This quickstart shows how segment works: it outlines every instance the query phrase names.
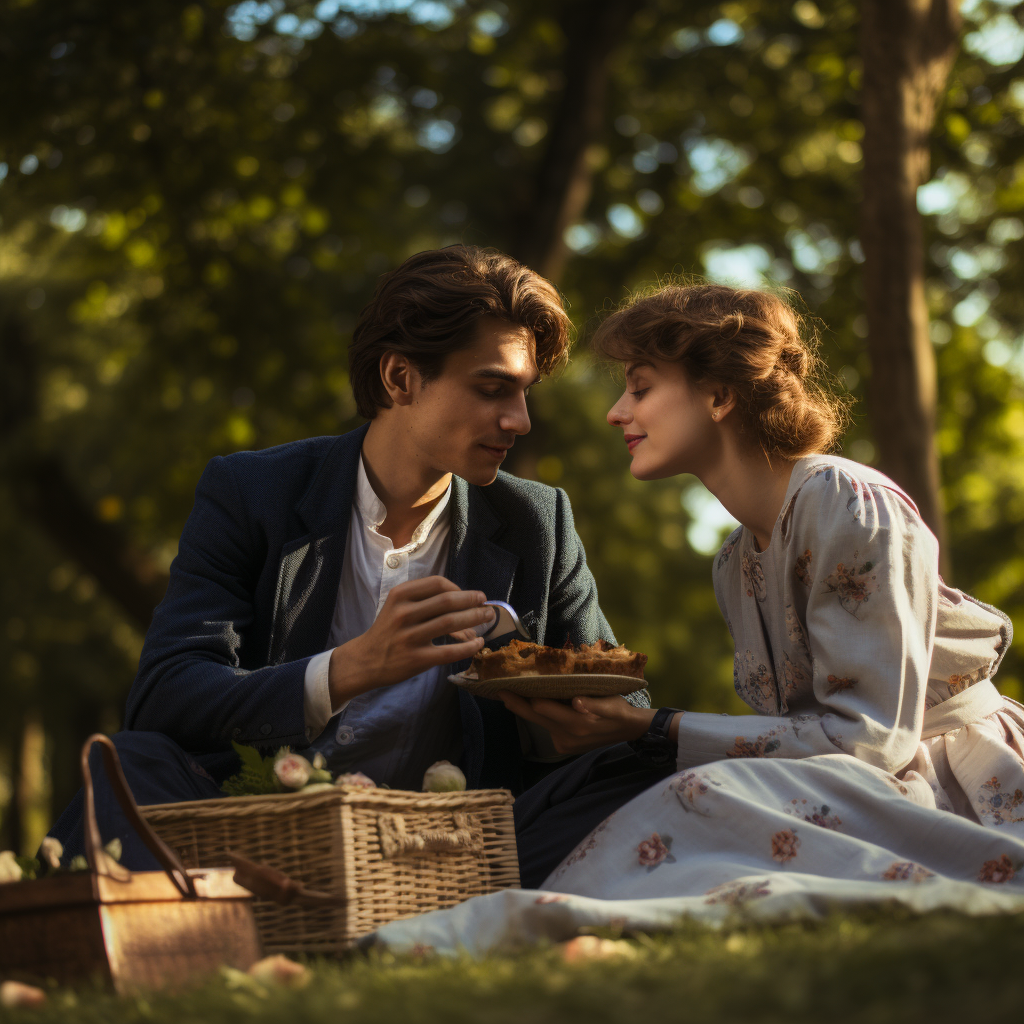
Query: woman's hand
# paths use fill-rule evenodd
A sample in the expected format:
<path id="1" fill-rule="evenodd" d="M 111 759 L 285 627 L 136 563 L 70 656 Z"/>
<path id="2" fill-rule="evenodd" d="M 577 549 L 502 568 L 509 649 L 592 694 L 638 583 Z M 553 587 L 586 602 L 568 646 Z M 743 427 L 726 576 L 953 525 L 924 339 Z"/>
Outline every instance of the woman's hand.
<path id="1" fill-rule="evenodd" d="M 508 709 L 521 718 L 545 728 L 550 734 L 556 751 L 561 754 L 572 755 L 620 742 L 637 739 L 646 732 L 654 715 L 651 708 L 637 708 L 620 696 L 602 697 L 574 698 L 571 707 L 554 700 L 539 698 L 527 699 L 506 691 L 500 691 L 498 695 Z"/>

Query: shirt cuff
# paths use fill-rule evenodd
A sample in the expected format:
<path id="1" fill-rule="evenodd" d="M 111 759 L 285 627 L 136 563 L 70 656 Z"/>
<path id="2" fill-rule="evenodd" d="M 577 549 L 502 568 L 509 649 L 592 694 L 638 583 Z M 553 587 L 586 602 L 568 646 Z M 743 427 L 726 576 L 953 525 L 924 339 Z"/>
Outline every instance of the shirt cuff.
<path id="1" fill-rule="evenodd" d="M 729 720 L 733 717 L 726 714 L 684 712 L 679 719 L 677 757 L 677 770 L 681 771 L 719 760 L 724 760 L 730 743 L 724 736 L 733 726 Z"/>
<path id="2" fill-rule="evenodd" d="M 332 708 L 328 683 L 330 659 L 334 649 L 330 649 L 310 658 L 306 666 L 304 680 L 304 708 L 305 730 L 307 741 L 311 742 L 323 732 L 331 718 L 345 708 L 349 702 L 345 701 L 336 708 Z"/>

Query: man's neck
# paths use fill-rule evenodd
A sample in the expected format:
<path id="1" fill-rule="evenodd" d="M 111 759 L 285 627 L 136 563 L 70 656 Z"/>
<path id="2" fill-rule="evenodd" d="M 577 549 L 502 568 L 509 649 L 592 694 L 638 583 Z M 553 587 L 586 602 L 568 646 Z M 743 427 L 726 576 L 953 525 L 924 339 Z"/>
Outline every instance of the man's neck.
<path id="1" fill-rule="evenodd" d="M 379 417 L 371 422 L 363 443 L 362 454 L 364 468 L 372 488 L 388 512 L 378 531 L 389 538 L 397 549 L 409 543 L 415 530 L 446 492 L 451 482 L 452 473 L 441 473 L 433 467 L 426 465 L 415 445 L 409 441 L 408 434 L 397 430 L 388 417 Z"/>

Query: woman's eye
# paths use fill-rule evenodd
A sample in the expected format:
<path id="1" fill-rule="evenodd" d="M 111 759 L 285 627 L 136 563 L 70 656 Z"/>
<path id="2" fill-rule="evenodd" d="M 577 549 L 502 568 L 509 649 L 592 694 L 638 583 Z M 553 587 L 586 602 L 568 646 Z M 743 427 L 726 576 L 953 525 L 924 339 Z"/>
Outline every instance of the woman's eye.
<path id="1" fill-rule="evenodd" d="M 633 397 L 639 400 L 645 394 L 649 391 L 649 388 L 640 388 L 629 392 Z"/>

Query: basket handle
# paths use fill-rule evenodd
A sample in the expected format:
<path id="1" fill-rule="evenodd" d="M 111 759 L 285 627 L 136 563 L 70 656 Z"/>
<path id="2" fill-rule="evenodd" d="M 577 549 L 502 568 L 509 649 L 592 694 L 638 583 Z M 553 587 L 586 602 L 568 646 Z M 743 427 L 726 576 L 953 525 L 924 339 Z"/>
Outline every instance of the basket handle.
<path id="1" fill-rule="evenodd" d="M 407 854 L 434 852 L 460 852 L 483 853 L 483 838 L 479 828 L 472 828 L 469 816 L 464 813 L 454 812 L 453 817 L 454 829 L 429 829 L 411 833 L 407 830 L 404 816 L 400 814 L 381 814 L 378 818 L 378 830 L 382 854 L 386 859 Z"/>
<path id="2" fill-rule="evenodd" d="M 348 901 L 345 897 L 309 889 L 282 872 L 267 865 L 258 863 L 231 851 L 226 851 L 226 856 L 235 868 L 234 881 L 259 897 L 283 905 L 296 904 L 302 906 L 344 905 Z"/>
<path id="3" fill-rule="evenodd" d="M 94 743 L 100 743 L 104 768 L 111 788 L 128 822 L 157 860 L 181 895 L 187 897 L 197 897 L 193 881 L 177 856 L 157 835 L 139 813 L 138 808 L 124 775 L 115 746 L 107 736 L 94 733 L 86 740 L 81 753 L 81 765 L 84 785 L 85 803 L 84 825 L 86 858 L 92 871 L 122 881 L 131 881 L 131 872 L 108 856 L 104 850 L 95 812 L 94 786 L 89 765 L 89 756 Z"/>

